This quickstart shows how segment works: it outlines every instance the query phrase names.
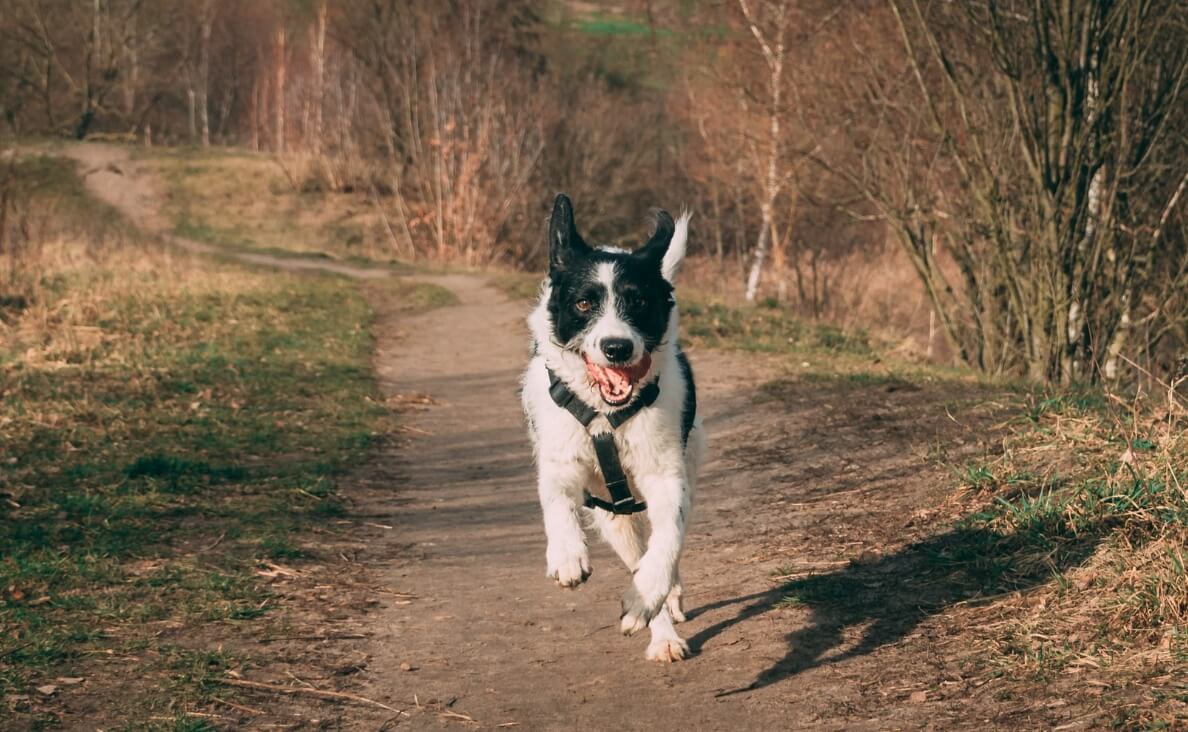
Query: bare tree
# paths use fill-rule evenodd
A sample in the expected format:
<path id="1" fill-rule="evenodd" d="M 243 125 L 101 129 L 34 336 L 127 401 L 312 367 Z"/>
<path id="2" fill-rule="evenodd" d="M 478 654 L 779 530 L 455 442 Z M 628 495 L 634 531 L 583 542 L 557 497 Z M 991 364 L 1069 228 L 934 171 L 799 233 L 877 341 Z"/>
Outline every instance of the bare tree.
<path id="1" fill-rule="evenodd" d="M 774 207 L 782 189 L 787 181 L 788 174 L 781 166 L 784 157 L 785 135 L 782 128 L 784 109 L 785 64 L 787 54 L 786 37 L 790 14 L 790 0 L 761 0 L 756 10 L 752 10 L 750 0 L 737 0 L 749 31 L 761 50 L 768 71 L 766 107 L 767 130 L 759 195 L 760 221 L 758 235 L 746 283 L 745 298 L 752 303 L 756 297 L 774 226 Z"/>
<path id="2" fill-rule="evenodd" d="M 285 108 L 286 72 L 286 33 L 283 18 L 279 23 L 275 33 L 275 64 L 274 71 L 275 75 L 274 90 L 275 98 L 273 103 L 274 121 L 274 151 L 278 153 L 285 153 L 286 141 L 286 112 Z"/>
<path id="3" fill-rule="evenodd" d="M 849 180 L 892 226 L 927 291 L 948 340 L 963 360 L 990 371 L 1024 373 L 1036 380 L 1067 381 L 1118 376 L 1118 360 L 1137 323 L 1172 318 L 1161 303 L 1172 294 L 1159 288 L 1181 286 L 1164 274 L 1173 263 L 1162 258 L 1164 224 L 1183 200 L 1183 146 L 1171 132 L 1188 123 L 1182 92 L 1188 69 L 1188 50 L 1183 42 L 1183 7 L 1144 0 L 1064 6 L 1054 0 L 923 8 L 917 0 L 891 0 L 889 6 L 911 86 L 890 74 L 880 78 L 863 68 L 858 82 L 875 115 L 861 135 L 868 140 L 859 167 L 830 166 Z"/>

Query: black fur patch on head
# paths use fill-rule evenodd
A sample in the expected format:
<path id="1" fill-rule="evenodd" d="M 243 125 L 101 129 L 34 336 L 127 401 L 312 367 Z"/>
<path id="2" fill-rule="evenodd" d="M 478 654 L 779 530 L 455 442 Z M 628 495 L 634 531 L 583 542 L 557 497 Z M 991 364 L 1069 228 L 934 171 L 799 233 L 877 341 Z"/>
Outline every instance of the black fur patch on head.
<path id="1" fill-rule="evenodd" d="M 549 277 L 551 292 L 548 308 L 554 333 L 559 343 L 568 346 L 598 319 L 610 300 L 606 285 L 598 278 L 600 265 L 610 262 L 614 269 L 613 285 L 614 303 L 620 317 L 640 335 L 648 351 L 654 349 L 664 337 L 673 304 L 673 287 L 661 274 L 661 265 L 674 231 L 673 218 L 663 210 L 657 213 L 656 231 L 644 246 L 632 253 L 591 248 L 577 233 L 571 201 L 562 194 L 557 197 L 549 226 L 550 249 Z"/>

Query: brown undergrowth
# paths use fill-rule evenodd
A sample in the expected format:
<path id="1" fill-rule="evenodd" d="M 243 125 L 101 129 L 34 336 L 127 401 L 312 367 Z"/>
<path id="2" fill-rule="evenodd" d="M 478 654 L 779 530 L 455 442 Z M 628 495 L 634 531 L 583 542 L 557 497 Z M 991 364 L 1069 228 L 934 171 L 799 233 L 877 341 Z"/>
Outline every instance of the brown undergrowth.
<path id="1" fill-rule="evenodd" d="M 1031 396 L 1024 413 L 1010 423 L 1000 456 L 964 467 L 958 503 L 984 506 L 964 520 L 964 525 L 992 531 L 1002 538 L 982 568 L 988 588 L 1008 594 L 980 611 L 985 623 L 978 631 L 982 659 L 995 674 L 1065 683 L 1076 693 L 1102 697 L 1118 724 L 1160 728 L 1188 723 L 1188 552 L 1188 418 L 1182 393 L 1170 386 L 1161 394 L 1125 397 L 1093 391 Z M 1045 578 L 1031 590 L 1010 593 L 1030 577 Z"/>

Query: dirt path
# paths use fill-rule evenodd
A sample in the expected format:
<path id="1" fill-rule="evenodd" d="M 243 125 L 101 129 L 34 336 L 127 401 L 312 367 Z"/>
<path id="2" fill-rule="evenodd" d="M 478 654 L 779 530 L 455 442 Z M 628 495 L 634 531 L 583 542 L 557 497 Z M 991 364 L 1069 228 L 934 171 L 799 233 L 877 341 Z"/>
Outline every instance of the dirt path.
<path id="1" fill-rule="evenodd" d="M 64 147 L 64 154 L 78 163 L 88 189 L 96 198 L 115 208 L 141 228 L 157 235 L 181 249 L 195 253 L 228 256 L 242 262 L 289 271 L 321 271 L 363 280 L 386 278 L 393 275 L 389 269 L 361 267 L 318 258 L 282 257 L 250 252 L 236 252 L 173 234 L 172 225 L 161 212 L 161 193 L 146 163 L 134 160 L 127 147 L 103 144 L 71 144 Z"/>
<path id="2" fill-rule="evenodd" d="M 979 424 L 958 424 L 946 405 L 963 395 L 960 386 L 791 379 L 759 392 L 779 371 L 779 364 L 755 356 L 692 351 L 711 446 L 682 565 L 690 621 L 681 627 L 697 655 L 685 662 L 664 667 L 643 660 L 646 637 L 624 638 L 617 634 L 618 598 L 629 577 L 607 549 L 594 544 L 592 580 L 576 591 L 562 591 L 544 577 L 544 539 L 517 397 L 517 377 L 527 357 L 524 304 L 511 301 L 476 277 L 455 275 L 426 278 L 455 292 L 458 304 L 404 319 L 380 313 L 376 369 L 388 395 L 428 395 L 434 404 L 403 414 L 407 440 L 360 471 L 355 518 L 388 529 L 359 532 L 359 560 L 383 595 L 378 605 L 351 620 L 364 637 L 341 641 L 335 653 L 361 658 L 344 687 L 403 712 L 353 706 L 325 710 L 341 728 L 692 729 L 951 729 L 1047 727 L 1076 719 L 1072 709 L 1046 706 L 965 669 L 966 624 L 980 621 L 964 604 L 975 592 L 957 576 L 936 576 L 927 556 L 961 537 L 946 531 L 953 517 L 940 508 L 950 483 L 932 460 L 937 450 L 979 449 Z M 118 148 L 74 147 L 71 154 L 89 167 L 91 189 L 150 230 L 163 231 L 152 184 Z M 240 255 L 244 260 L 286 268 L 316 268 L 364 278 L 383 274 L 328 262 Z M 800 587 L 798 602 L 781 602 L 789 592 L 772 579 L 780 573 Z M 263 729 L 271 717 L 244 720 Z"/>
<path id="3" fill-rule="evenodd" d="M 595 545 L 593 578 L 577 591 L 562 591 L 544 577 L 544 541 L 517 397 L 517 379 L 526 355 L 525 309 L 470 276 L 436 279 L 459 295 L 459 305 L 379 327 L 378 369 L 386 392 L 431 395 L 436 405 L 405 417 L 417 434 L 399 455 L 397 497 L 386 513 L 415 556 L 386 571 L 385 585 L 416 596 L 412 603 L 387 605 L 377 616 L 364 696 L 421 703 L 401 725 L 427 729 L 472 717 L 485 729 L 509 724 L 525 729 L 868 729 L 1012 726 L 1034 719 L 1026 706 L 981 698 L 976 715 L 968 704 L 978 680 L 964 678 L 948 645 L 960 626 L 932 621 L 922 606 L 936 602 L 941 609 L 965 596 L 964 588 L 946 586 L 943 598 L 921 597 L 913 586 L 919 550 L 897 551 L 931 531 L 925 507 L 937 504 L 944 485 L 924 465 L 938 432 L 954 433 L 942 403 L 955 395 L 893 385 L 787 383 L 779 400 L 756 403 L 756 388 L 775 373 L 775 362 L 714 352 L 692 353 L 712 445 L 682 566 L 691 612 L 683 631 L 698 655 L 686 662 L 663 667 L 643 660 L 646 637 L 622 638 L 617 632 L 618 598 L 629 577 L 607 549 Z M 875 590 L 869 609 L 810 603 L 786 606 L 771 576 L 779 571 L 821 578 L 827 588 Z M 360 729 L 384 720 L 379 716 L 358 721 Z"/>

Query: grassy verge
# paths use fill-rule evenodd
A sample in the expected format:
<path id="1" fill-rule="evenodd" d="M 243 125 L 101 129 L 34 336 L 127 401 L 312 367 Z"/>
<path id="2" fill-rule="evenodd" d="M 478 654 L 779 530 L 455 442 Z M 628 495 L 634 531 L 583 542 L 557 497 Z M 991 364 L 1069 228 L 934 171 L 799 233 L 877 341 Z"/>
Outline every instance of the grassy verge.
<path id="1" fill-rule="evenodd" d="M 146 154 L 144 160 L 156 169 L 164 183 L 167 202 L 165 211 L 178 235 L 217 246 L 283 256 L 323 256 L 348 261 L 399 267 L 383 222 L 365 191 L 332 192 L 317 183 L 316 161 L 291 160 L 283 166 L 270 156 L 239 150 L 210 151 L 184 148 L 161 148 Z"/>
<path id="2" fill-rule="evenodd" d="M 1007 591 L 1026 583 L 1028 577 L 1044 577 L 1035 590 L 1003 601 L 1014 617 L 985 635 L 985 651 L 997 673 L 1022 674 L 1041 679 L 1076 675 L 1095 684 L 1088 689 L 1111 700 L 1118 725 L 1157 728 L 1188 723 L 1188 536 L 1188 412 L 1178 397 L 1126 401 L 1094 392 L 1049 394 L 1033 397 L 996 458 L 966 466 L 959 472 L 968 498 L 985 506 L 964 521 L 969 529 L 991 531 L 1003 538 L 981 556 L 957 558 L 984 576 L 988 591 Z"/>
<path id="3" fill-rule="evenodd" d="M 976 686 L 997 680 L 999 693 L 1032 700 L 1038 683 L 1050 698 L 1098 709 L 1095 725 L 1104 720 L 1127 729 L 1180 729 L 1188 720 L 1188 482 L 1188 414 L 1182 402 L 1161 400 L 1126 403 L 1096 391 L 1036 393 L 1025 397 L 1017 416 L 999 427 L 1007 432 L 998 455 L 951 467 L 956 494 L 935 509 L 942 515 L 965 514 L 952 525 L 940 524 L 924 538 L 872 559 L 854 560 L 840 570 L 800 578 L 782 585 L 783 606 L 809 608 L 813 623 L 793 640 L 810 648 L 841 628 L 867 626 L 862 650 L 898 642 L 928 618 L 963 640 L 958 654 L 963 674 L 981 677 Z"/>
<path id="4" fill-rule="evenodd" d="M 301 277 L 236 267 L 159 248 L 122 227 L 117 216 L 88 200 L 68 163 L 39 158 L 21 164 L 26 209 L 37 223 L 20 259 L 0 257 L 6 296 L 0 305 L 0 511 L 0 716 L 51 723 L 65 710 L 90 709 L 97 717 L 168 727 L 225 690 L 210 686 L 208 679 L 237 662 L 236 652 L 223 645 L 227 627 L 277 619 L 285 604 L 260 578 L 272 562 L 319 558 L 307 530 L 345 511 L 339 483 L 348 467 L 362 460 L 391 425 L 371 373 L 370 308 L 351 283 L 331 277 Z M 396 284 L 385 294 L 405 309 L 424 309 L 444 301 L 439 290 Z"/>

